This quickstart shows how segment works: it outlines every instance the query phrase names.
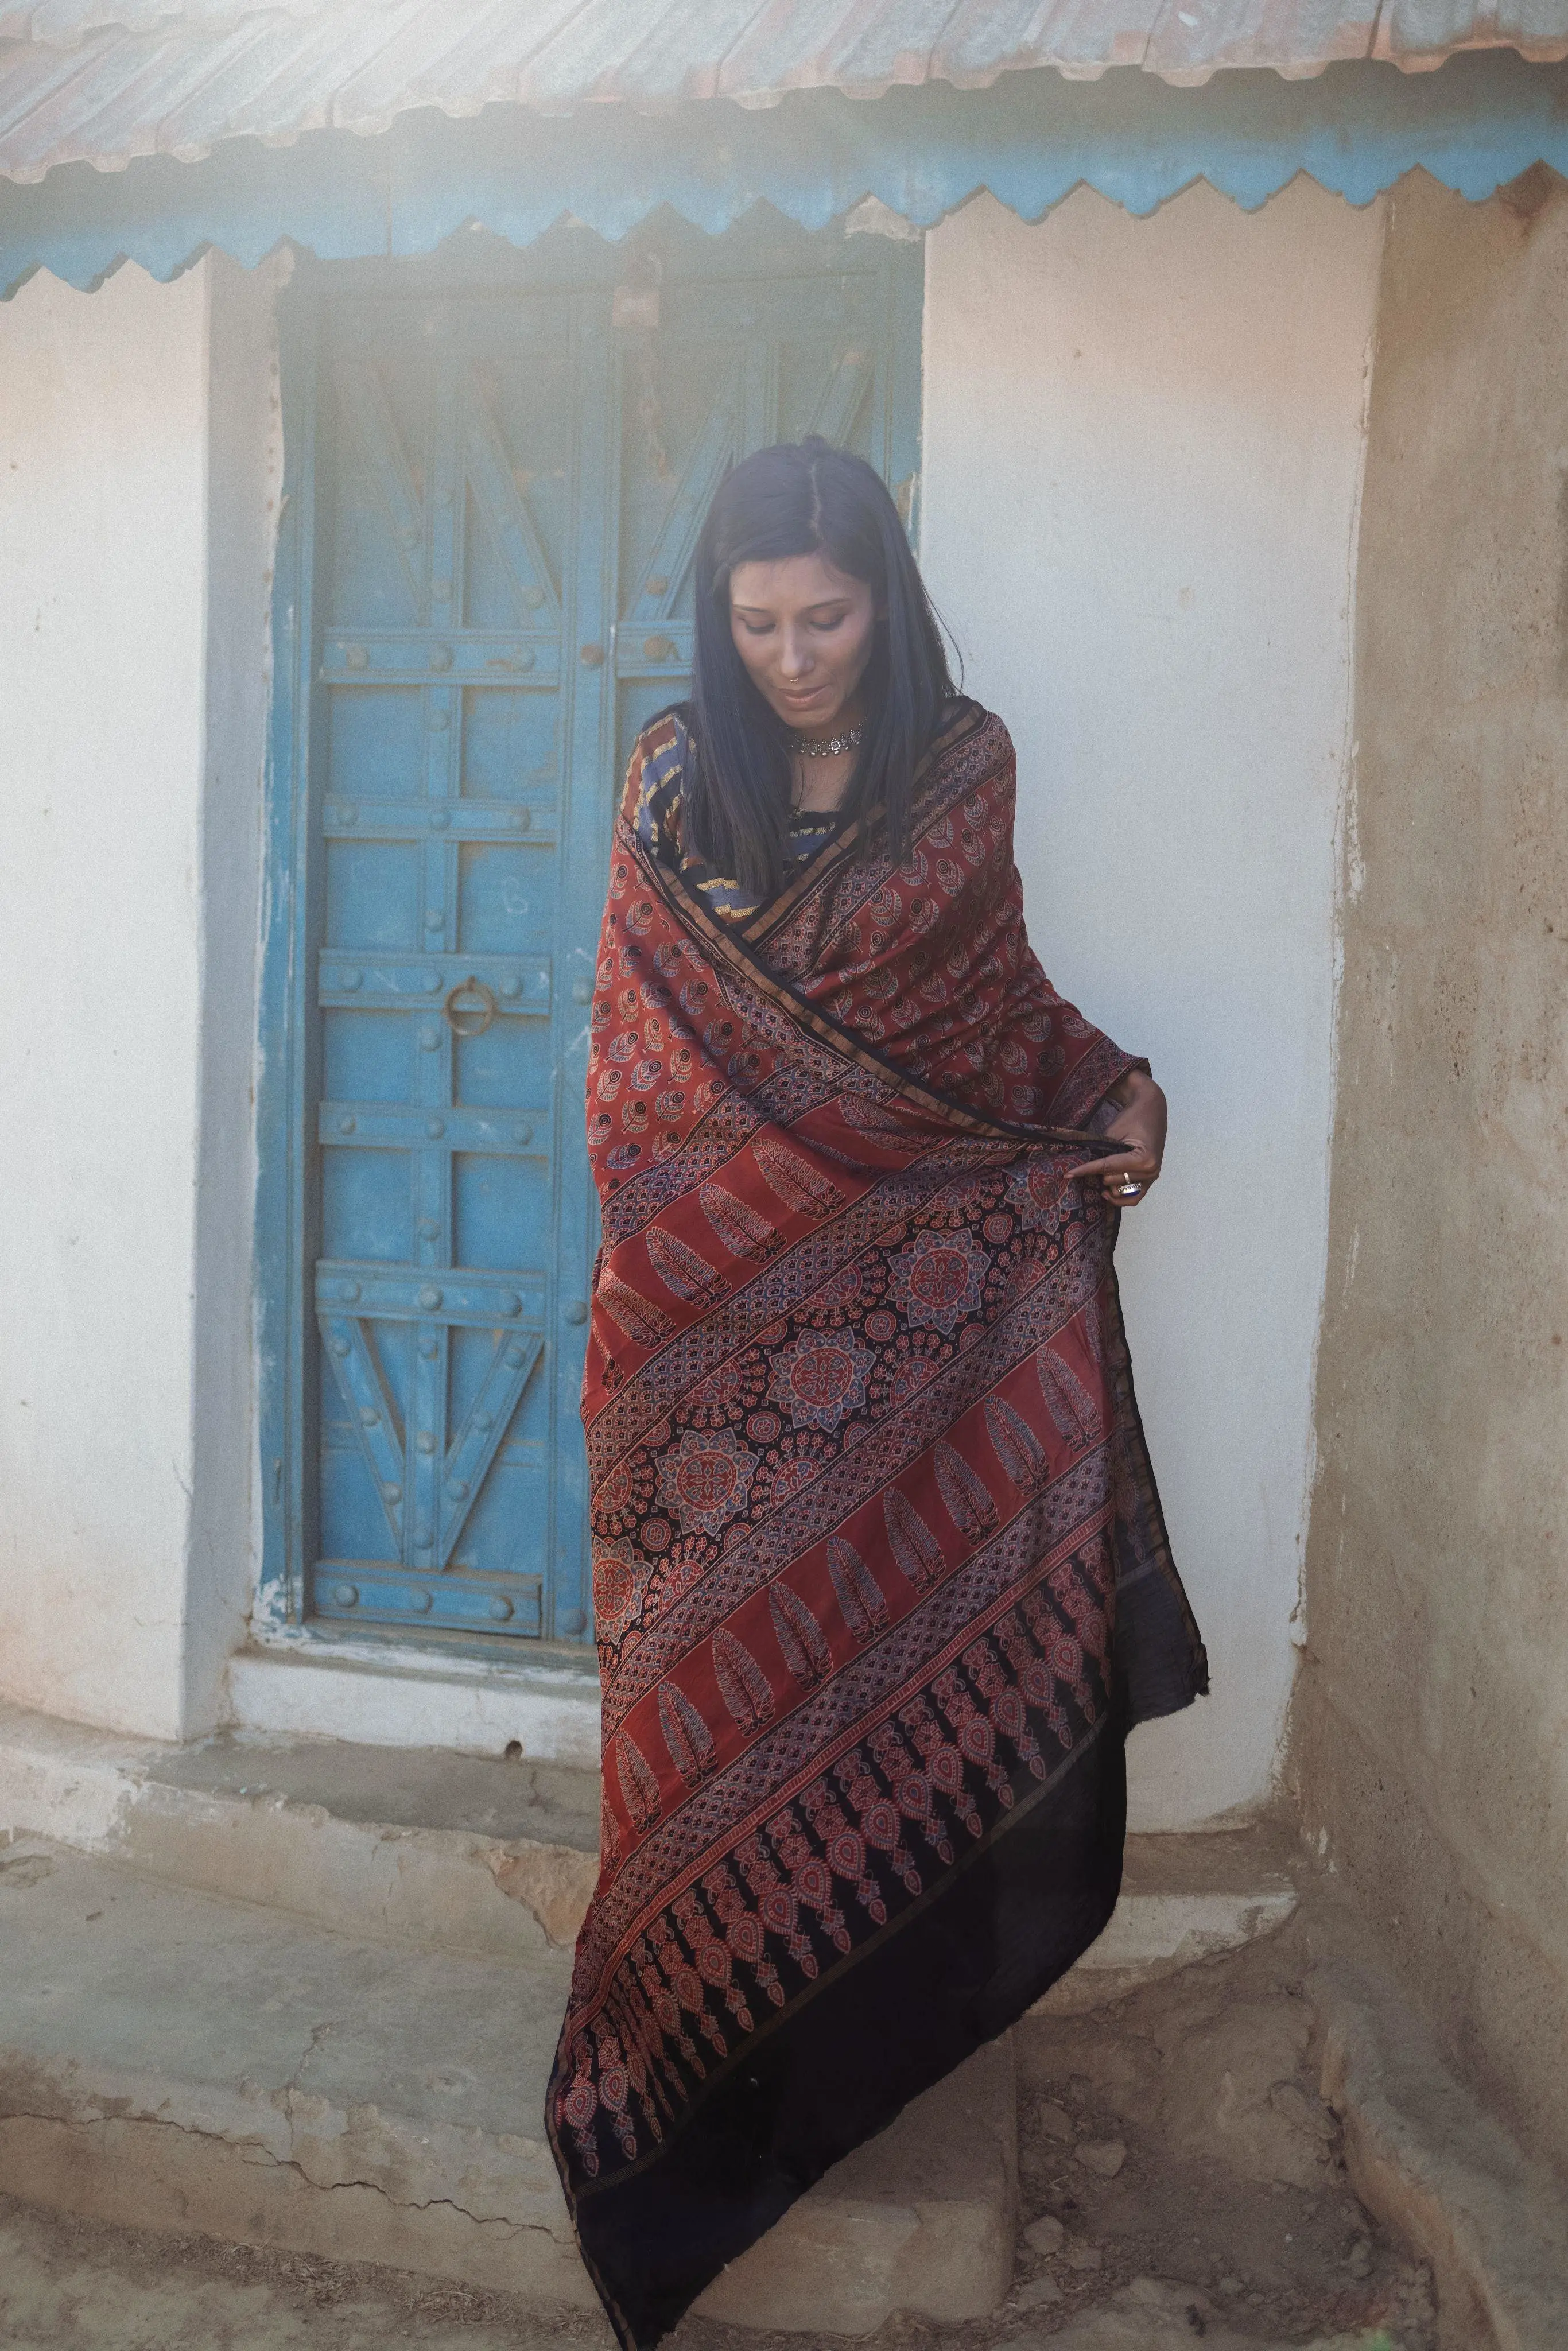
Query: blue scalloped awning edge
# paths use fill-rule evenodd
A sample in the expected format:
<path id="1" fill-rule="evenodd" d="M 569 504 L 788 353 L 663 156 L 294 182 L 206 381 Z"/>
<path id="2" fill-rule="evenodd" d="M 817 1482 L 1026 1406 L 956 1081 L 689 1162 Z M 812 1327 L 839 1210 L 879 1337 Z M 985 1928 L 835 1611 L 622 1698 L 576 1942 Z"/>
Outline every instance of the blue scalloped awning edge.
<path id="1" fill-rule="evenodd" d="M 1251 210 L 1302 172 L 1359 206 L 1416 168 L 1474 201 L 1541 162 L 1568 174 L 1568 65 L 1535 66 L 1502 51 L 1458 56 L 1437 72 L 1409 77 L 1386 65 L 1346 64 L 1299 83 L 1266 72 L 1225 71 L 1199 89 L 1176 89 L 1128 68 L 1085 85 L 1047 71 L 1014 72 L 982 92 L 930 85 L 858 102 L 829 91 L 801 94 L 763 111 L 717 102 L 648 117 L 609 104 L 552 118 L 498 104 L 460 121 L 429 110 L 404 114 L 375 138 L 331 131 L 308 132 L 285 148 L 236 138 L 197 163 L 153 156 L 110 174 L 81 162 L 61 165 L 33 185 L 0 184 L 0 298 L 41 268 L 76 287 L 92 287 L 127 259 L 166 281 L 214 246 L 250 267 L 286 242 L 330 260 L 425 254 L 471 222 L 526 246 L 567 214 L 617 241 L 663 206 L 716 235 L 763 202 L 806 228 L 821 229 L 871 194 L 914 223 L 929 227 L 982 189 L 1030 222 L 1084 183 L 1133 214 L 1146 214 L 1199 179 Z"/>

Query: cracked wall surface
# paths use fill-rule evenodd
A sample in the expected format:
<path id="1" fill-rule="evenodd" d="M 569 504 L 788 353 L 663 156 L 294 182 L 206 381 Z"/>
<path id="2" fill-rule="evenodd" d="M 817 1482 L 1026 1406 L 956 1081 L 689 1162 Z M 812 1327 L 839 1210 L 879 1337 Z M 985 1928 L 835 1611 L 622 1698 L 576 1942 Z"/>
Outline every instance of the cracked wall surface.
<path id="1" fill-rule="evenodd" d="M 1343 987 L 1328 1279 L 1318 1398 L 1319 1472 L 1308 1549 L 1308 1648 L 1295 1710 L 1294 1758 L 1307 1824 L 1385 1928 L 1450 2052 L 1530 2144 L 1568 2167 L 1568 1627 L 1563 1562 L 1568 1514 L 1563 1419 L 1568 1379 L 1568 189 L 1542 173 L 1476 207 L 1415 176 L 1391 196 L 1371 402 L 1358 583 L 1355 796 L 1344 878 Z"/>

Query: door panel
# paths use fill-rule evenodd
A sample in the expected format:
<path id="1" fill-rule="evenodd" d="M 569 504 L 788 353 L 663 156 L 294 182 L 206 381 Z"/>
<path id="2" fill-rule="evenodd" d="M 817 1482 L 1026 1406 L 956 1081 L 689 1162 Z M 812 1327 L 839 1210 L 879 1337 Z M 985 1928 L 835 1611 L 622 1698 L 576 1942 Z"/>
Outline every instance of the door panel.
<path id="1" fill-rule="evenodd" d="M 336 425 L 320 464 L 327 762 L 322 811 L 328 886 L 317 995 L 322 1034 L 320 1254 L 314 1290 L 321 1343 L 320 1541 L 311 1600 L 318 1616 L 533 1635 L 543 1633 L 551 1497 L 549 1402 L 539 1381 L 556 1268 L 555 1081 L 561 1027 L 555 992 L 563 741 L 570 740 L 574 670 L 562 663 L 563 596 L 571 597 L 577 357 L 571 294 L 474 303 L 350 302 L 324 320 Z"/>
<path id="2" fill-rule="evenodd" d="M 703 513 L 726 468 L 752 448 L 813 430 L 863 451 L 896 486 L 913 475 L 918 380 L 919 256 L 865 239 L 800 238 L 761 257 L 755 235 L 727 256 L 711 241 L 642 260 L 638 298 L 617 297 L 627 259 L 593 241 L 569 278 L 544 255 L 503 256 L 482 285 L 443 284 L 434 267 L 319 274 L 308 848 L 320 880 L 299 893 L 307 914 L 300 1208 L 318 1374 L 299 1380 L 295 1409 L 315 1472 L 300 1486 L 291 1538 L 304 1552 L 306 1614 L 338 1625 L 574 1642 L 590 1637 L 584 1463 L 576 1410 L 595 1220 L 581 1132 L 586 1019 L 612 816 L 623 762 L 639 726 L 686 686 L 692 632 L 691 561 Z"/>
<path id="3" fill-rule="evenodd" d="M 877 267 L 854 272 L 740 275 L 722 287 L 677 280 L 660 288 L 658 332 L 634 339 L 622 359 L 620 616 L 617 633 L 618 754 L 623 762 L 646 719 L 686 689 L 693 653 L 692 556 L 708 503 L 730 465 L 753 450 L 814 433 L 870 458 L 908 505 L 915 468 L 914 400 L 918 385 L 918 269 L 898 268 L 899 254 Z"/>

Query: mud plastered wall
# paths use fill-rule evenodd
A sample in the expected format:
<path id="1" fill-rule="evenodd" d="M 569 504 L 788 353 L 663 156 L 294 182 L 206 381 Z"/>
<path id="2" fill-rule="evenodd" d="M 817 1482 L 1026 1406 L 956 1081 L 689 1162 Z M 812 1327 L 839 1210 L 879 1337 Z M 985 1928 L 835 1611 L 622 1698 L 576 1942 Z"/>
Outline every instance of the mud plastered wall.
<path id="1" fill-rule="evenodd" d="M 1328 1282 L 1318 1408 L 1320 1468 L 1309 1537 L 1307 1658 L 1296 1710 L 1295 1754 L 1306 1823 L 1383 1923 L 1454 2053 L 1535 2147 L 1568 2162 L 1568 638 L 1564 632 L 1568 441 L 1568 192 L 1544 175 L 1476 208 L 1415 177 L 1393 194 L 1380 297 L 1359 559 L 1354 792 L 1345 841 L 1343 988 Z"/>

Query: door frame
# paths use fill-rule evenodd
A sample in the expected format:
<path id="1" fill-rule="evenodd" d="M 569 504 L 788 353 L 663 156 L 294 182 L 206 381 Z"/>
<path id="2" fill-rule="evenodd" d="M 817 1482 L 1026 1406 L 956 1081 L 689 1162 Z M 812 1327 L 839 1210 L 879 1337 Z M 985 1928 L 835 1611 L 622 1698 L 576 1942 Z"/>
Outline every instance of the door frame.
<path id="1" fill-rule="evenodd" d="M 278 301 L 278 370 L 284 464 L 272 603 L 273 690 L 266 778 L 256 1101 L 256 1322 L 258 1373 L 261 1562 L 251 1630 L 257 1639 L 385 1649 L 389 1661 L 413 1646 L 525 1668 L 542 1661 L 580 1667 L 591 1658 L 591 1644 L 508 1638 L 423 1627 L 350 1625 L 306 1614 L 308 1563 L 317 1557 L 314 1429 L 319 1407 L 312 1268 L 319 1252 L 308 1108 L 319 1092 L 320 1028 L 307 984 L 324 883 L 324 861 L 311 830 L 310 780 L 325 756 L 325 695 L 318 691 L 319 631 L 315 602 L 319 311 L 335 286 L 435 298 L 528 286 L 611 290 L 626 277 L 630 260 L 650 244 L 671 245 L 694 276 L 791 271 L 810 253 L 826 267 L 846 241 L 841 222 L 810 233 L 761 207 L 719 236 L 663 215 L 616 246 L 586 229 L 560 225 L 527 249 L 461 233 L 431 256 L 336 264 L 301 256 Z M 923 252 L 906 246 L 889 271 L 893 338 L 912 367 L 894 395 L 913 403 L 906 432 L 915 456 L 904 521 L 915 536 L 919 475 Z M 613 758 L 616 695 L 608 692 L 600 705 L 601 754 Z M 607 461 L 619 473 L 618 420 L 609 402 Z M 552 1396 L 551 1443 L 576 1437 Z M 578 445 L 590 420 L 577 417 Z"/>

